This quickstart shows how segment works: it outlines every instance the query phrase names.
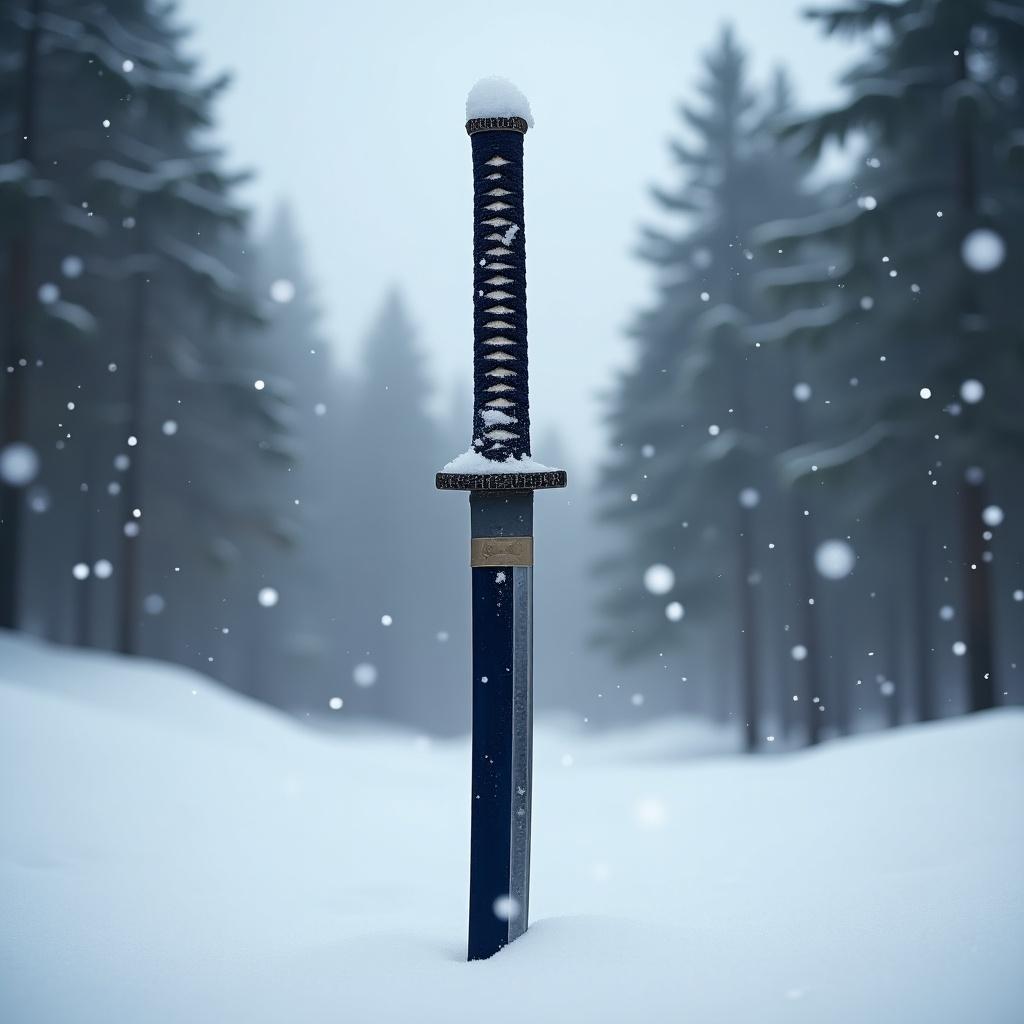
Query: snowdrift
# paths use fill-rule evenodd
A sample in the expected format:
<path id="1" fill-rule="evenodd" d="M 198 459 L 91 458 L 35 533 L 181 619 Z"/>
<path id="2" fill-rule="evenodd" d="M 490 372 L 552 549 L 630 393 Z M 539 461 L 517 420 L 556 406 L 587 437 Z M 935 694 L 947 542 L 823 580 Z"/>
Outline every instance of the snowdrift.
<path id="1" fill-rule="evenodd" d="M 653 754 L 627 736 L 596 737 L 542 729 L 537 743 L 533 923 L 528 935 L 487 963 L 462 963 L 468 863 L 468 746 L 364 729 L 311 730 L 226 692 L 198 675 L 151 663 L 52 648 L 7 635 L 0 638 L 0 1017 L 7 1024 L 225 1024 L 229 1022 L 697 1022 L 1012 1022 L 1024 1017 L 1024 830 L 1020 794 L 1024 768 L 1024 713 L 1010 710 L 768 758 L 664 756 L 670 745 L 661 726 Z"/>

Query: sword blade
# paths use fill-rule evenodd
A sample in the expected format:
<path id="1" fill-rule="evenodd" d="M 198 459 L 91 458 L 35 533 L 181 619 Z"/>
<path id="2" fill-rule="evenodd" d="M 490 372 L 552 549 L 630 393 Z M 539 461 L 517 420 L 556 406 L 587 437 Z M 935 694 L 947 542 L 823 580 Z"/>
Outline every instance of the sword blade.
<path id="1" fill-rule="evenodd" d="M 508 942 L 518 937 L 528 928 L 532 789 L 532 734 L 533 700 L 532 658 L 533 646 L 533 568 L 523 566 L 512 569 L 513 609 L 512 783 L 509 890 L 511 898 L 510 907 L 515 912 L 509 921 Z"/>
<path id="2" fill-rule="evenodd" d="M 524 932 L 528 924 L 532 775 L 532 567 L 514 564 L 517 552 L 532 551 L 532 491 L 495 494 L 471 493 L 475 565 L 472 569 L 473 704 L 472 715 L 472 811 L 469 933 L 469 959 L 487 958 Z"/>

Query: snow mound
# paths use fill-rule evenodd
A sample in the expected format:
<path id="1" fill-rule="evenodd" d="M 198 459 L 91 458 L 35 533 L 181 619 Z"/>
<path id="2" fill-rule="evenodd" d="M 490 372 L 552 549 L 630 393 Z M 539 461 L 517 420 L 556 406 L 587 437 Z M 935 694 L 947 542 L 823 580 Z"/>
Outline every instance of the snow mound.
<path id="1" fill-rule="evenodd" d="M 466 119 L 494 117 L 519 117 L 524 118 L 530 128 L 535 127 L 529 102 L 525 96 L 513 83 L 502 77 L 493 76 L 480 79 L 473 87 L 468 95 L 466 103 Z"/>
<path id="2" fill-rule="evenodd" d="M 505 474 L 551 472 L 552 468 L 540 463 L 525 455 L 518 458 L 510 456 L 506 459 L 500 461 L 489 459 L 471 447 L 445 465 L 443 472 L 473 474 Z"/>
<path id="3" fill-rule="evenodd" d="M 1024 1000 L 1024 820 L 1018 805 L 1024 758 L 1024 713 L 1009 709 L 778 756 L 686 759 L 687 733 L 662 724 L 642 742 L 543 727 L 536 741 L 532 919 L 528 934 L 488 962 L 463 963 L 468 869 L 468 744 L 347 728 L 311 730 L 185 671 L 140 660 L 56 649 L 0 633 L 0 1018 L 5 1024 L 142 1022 L 157 1024 L 420 1022 L 427 1024 L 713 1021 L 952 1024 L 1018 1021 Z"/>

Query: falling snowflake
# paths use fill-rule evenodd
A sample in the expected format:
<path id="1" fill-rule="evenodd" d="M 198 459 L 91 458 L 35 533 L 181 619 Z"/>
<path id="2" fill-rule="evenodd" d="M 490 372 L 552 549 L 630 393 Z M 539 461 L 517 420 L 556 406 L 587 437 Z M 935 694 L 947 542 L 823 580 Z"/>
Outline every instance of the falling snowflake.
<path id="1" fill-rule="evenodd" d="M 257 596 L 258 603 L 265 608 L 270 608 L 276 606 L 279 600 L 279 593 L 275 588 L 267 586 L 260 589 Z"/>
<path id="2" fill-rule="evenodd" d="M 815 565 L 819 574 L 825 578 L 836 580 L 844 578 L 852 572 L 856 561 L 856 555 L 851 545 L 845 541 L 836 539 L 823 541 L 815 550 Z"/>
<path id="3" fill-rule="evenodd" d="M 30 483 L 36 476 L 39 470 L 39 458 L 34 448 L 24 442 L 12 442 L 0 450 L 0 480 L 11 487 L 23 487 Z"/>
<path id="4" fill-rule="evenodd" d="M 990 273 L 999 268 L 1005 260 L 1006 247 L 1002 237 L 989 228 L 980 228 L 971 231 L 964 238 L 961 248 L 961 256 L 967 267 L 977 273 Z"/>
<path id="5" fill-rule="evenodd" d="M 500 920 L 505 921 L 511 921 L 517 919 L 521 912 L 520 902 L 513 896 L 506 894 L 495 899 L 492 907 L 494 915 Z"/>
<path id="6" fill-rule="evenodd" d="M 270 286 L 269 290 L 270 296 L 274 302 L 281 304 L 286 304 L 292 301 L 295 295 L 296 291 L 294 284 L 290 280 L 282 278 L 274 281 Z"/>
<path id="7" fill-rule="evenodd" d="M 994 505 L 990 505 L 983 509 L 982 516 L 983 522 L 988 526 L 993 527 L 997 527 L 1002 524 L 1004 517 L 1004 513 L 1001 507 Z"/>
<path id="8" fill-rule="evenodd" d="M 357 664 L 353 669 L 352 676 L 357 686 L 364 688 L 372 687 L 376 682 L 378 677 L 378 671 L 375 665 L 367 662 Z"/>
<path id="9" fill-rule="evenodd" d="M 644 585 L 648 592 L 655 595 L 662 595 L 667 593 L 673 588 L 675 581 L 675 575 L 672 569 L 666 565 L 657 563 L 648 567 L 644 573 L 643 580 Z"/>
<path id="10" fill-rule="evenodd" d="M 984 385 L 979 381 L 975 379 L 968 379 L 961 384 L 960 391 L 961 398 L 968 404 L 977 404 L 984 398 L 985 392 Z"/>
<path id="11" fill-rule="evenodd" d="M 38 514 L 43 514 L 49 510 L 51 502 L 49 492 L 44 488 L 37 486 L 30 491 L 28 495 L 28 504 L 31 510 Z"/>

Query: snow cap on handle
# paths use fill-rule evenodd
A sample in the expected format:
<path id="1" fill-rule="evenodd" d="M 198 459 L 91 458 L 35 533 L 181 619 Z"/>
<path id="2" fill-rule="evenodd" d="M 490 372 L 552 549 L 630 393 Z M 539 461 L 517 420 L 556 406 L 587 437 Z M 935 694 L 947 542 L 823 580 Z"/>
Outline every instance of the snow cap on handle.
<path id="1" fill-rule="evenodd" d="M 501 126 L 524 133 L 535 124 L 529 102 L 523 93 L 509 80 L 496 76 L 490 76 L 479 80 L 470 91 L 466 103 L 467 130 L 472 134 L 474 130 L 485 130 L 484 125 L 498 121 L 504 122 Z"/>

